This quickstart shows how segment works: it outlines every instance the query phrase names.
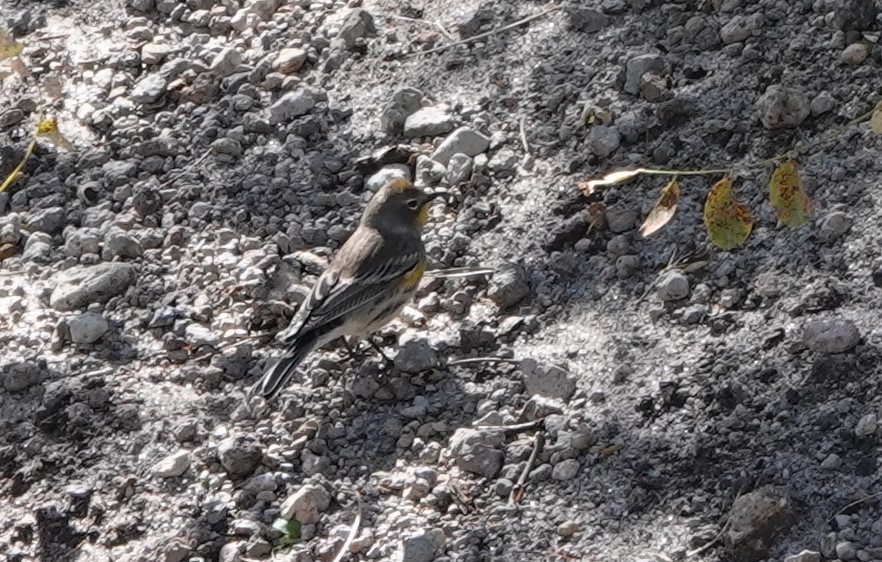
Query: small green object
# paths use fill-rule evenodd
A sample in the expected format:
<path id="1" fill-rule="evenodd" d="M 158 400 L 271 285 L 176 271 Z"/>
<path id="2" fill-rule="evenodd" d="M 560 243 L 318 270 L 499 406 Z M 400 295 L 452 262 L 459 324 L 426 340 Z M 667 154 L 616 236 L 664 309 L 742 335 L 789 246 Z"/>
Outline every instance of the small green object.
<path id="1" fill-rule="evenodd" d="M 272 528 L 282 534 L 279 540 L 282 543 L 287 545 L 299 542 L 301 534 L 300 528 L 300 524 L 296 519 L 289 520 L 282 518 L 278 518 L 272 523 Z"/>

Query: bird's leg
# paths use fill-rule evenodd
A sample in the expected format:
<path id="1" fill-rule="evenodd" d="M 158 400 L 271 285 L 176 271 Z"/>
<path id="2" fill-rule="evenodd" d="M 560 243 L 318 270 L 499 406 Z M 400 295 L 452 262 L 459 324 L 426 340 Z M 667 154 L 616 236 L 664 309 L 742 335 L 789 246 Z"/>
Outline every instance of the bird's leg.
<path id="1" fill-rule="evenodd" d="M 341 338 L 346 349 L 346 355 L 341 359 L 346 360 L 352 360 L 363 356 L 363 352 L 357 348 L 359 348 L 358 342 L 354 347 L 349 340 L 348 336 L 344 336 Z"/>
<path id="2" fill-rule="evenodd" d="M 373 338 L 369 336 L 367 340 L 369 344 L 374 350 L 380 354 L 384 361 L 386 370 L 389 370 L 394 364 L 394 360 L 387 355 L 382 348 Z"/>

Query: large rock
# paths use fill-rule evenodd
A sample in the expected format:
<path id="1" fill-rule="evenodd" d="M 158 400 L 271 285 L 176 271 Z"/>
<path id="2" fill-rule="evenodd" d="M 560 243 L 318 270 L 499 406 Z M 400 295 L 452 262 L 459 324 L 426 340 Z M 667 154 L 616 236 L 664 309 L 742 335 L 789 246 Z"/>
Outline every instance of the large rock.
<path id="1" fill-rule="evenodd" d="M 488 478 L 494 477 L 502 467 L 504 455 L 500 449 L 506 439 L 501 431 L 495 430 L 461 428 L 456 430 L 450 440 L 450 449 L 454 457 L 457 466 L 463 470 Z"/>
<path id="2" fill-rule="evenodd" d="M 418 373 L 430 370 L 439 366 L 440 362 L 437 352 L 431 348 L 427 340 L 413 332 L 407 332 L 399 338 L 399 348 L 394 360 L 395 366 L 400 370 L 407 373 Z"/>
<path id="3" fill-rule="evenodd" d="M 253 439 L 246 437 L 229 437 L 221 442 L 218 446 L 218 458 L 221 464 L 231 476 L 238 477 L 246 476 L 252 473 L 260 462 L 262 457 L 262 452 L 260 447 Z"/>
<path id="4" fill-rule="evenodd" d="M 401 542 L 401 549 L 400 558 L 401 562 L 432 562 L 438 556 L 444 553 L 445 541 L 445 537 L 444 532 L 440 529 L 421 530 L 404 537 Z"/>
<path id="5" fill-rule="evenodd" d="M 305 62 L 307 57 L 307 53 L 304 49 L 296 48 L 286 48 L 281 50 L 272 64 L 272 69 L 277 72 L 288 74 L 298 71 L 302 67 Z"/>
<path id="6" fill-rule="evenodd" d="M 763 126 L 768 129 L 776 129 L 786 127 L 798 126 L 807 118 L 811 111 L 811 107 L 808 99 L 802 92 L 779 85 L 770 85 L 757 102 L 757 110 Z"/>
<path id="7" fill-rule="evenodd" d="M 422 108 L 408 116 L 404 125 L 404 134 L 408 137 L 432 137 L 444 134 L 450 132 L 454 127 L 454 120 L 448 108 L 444 106 Z"/>
<path id="8" fill-rule="evenodd" d="M 525 389 L 528 395 L 538 395 L 550 398 L 559 399 L 565 402 L 569 400 L 576 391 L 576 378 L 563 368 L 552 365 L 542 365 L 532 358 L 526 358 L 521 361 L 521 370 L 524 376 Z"/>
<path id="9" fill-rule="evenodd" d="M 283 502 L 280 508 L 280 516 L 289 520 L 295 519 L 302 524 L 316 524 L 319 520 L 320 514 L 328 509 L 330 502 L 330 495 L 324 487 L 317 485 L 304 485 Z"/>
<path id="10" fill-rule="evenodd" d="M 185 450 L 181 450 L 166 457 L 154 464 L 151 470 L 152 474 L 159 478 L 169 478 L 183 475 L 189 467 L 190 463 L 190 453 Z"/>
<path id="11" fill-rule="evenodd" d="M 388 133 L 397 133 L 402 131 L 407 118 L 420 109 L 422 99 L 424 94 L 418 89 L 410 87 L 405 87 L 394 92 L 390 100 L 385 106 L 381 115 L 381 128 Z"/>
<path id="12" fill-rule="evenodd" d="M 160 73 L 149 73 L 133 87 L 130 97 L 135 103 L 146 104 L 153 103 L 160 99 L 165 92 L 168 82 Z"/>
<path id="13" fill-rule="evenodd" d="M 432 159 L 446 166 L 449 162 L 452 155 L 460 153 L 472 157 L 476 156 L 486 151 L 490 143 L 490 139 L 484 135 L 467 127 L 461 127 L 449 135 L 433 153 Z"/>
<path id="14" fill-rule="evenodd" d="M 729 548 L 739 552 L 745 558 L 761 557 L 773 539 L 785 531 L 793 522 L 792 505 L 787 491 L 773 486 L 766 486 L 736 498 L 729 515 L 727 528 L 723 534 L 723 542 Z"/>
<path id="15" fill-rule="evenodd" d="M 109 323 L 102 315 L 92 312 L 86 312 L 68 320 L 67 323 L 71 339 L 75 344 L 90 344 L 100 339 L 109 329 Z"/>
<path id="16" fill-rule="evenodd" d="M 350 49 L 356 45 L 357 39 L 366 37 L 370 35 L 375 35 L 377 32 L 373 16 L 365 10 L 361 9 L 356 9 L 349 13 L 344 20 L 341 26 L 338 38 L 342 40 L 346 47 Z"/>
<path id="17" fill-rule="evenodd" d="M 505 309 L 516 304 L 528 295 L 530 291 L 529 283 L 526 272 L 520 265 L 508 263 L 501 266 L 494 272 L 489 285 L 487 296 L 501 309 Z"/>
<path id="18" fill-rule="evenodd" d="M 278 124 L 306 114 L 315 106 L 316 101 L 309 91 L 304 89 L 300 89 L 295 91 L 287 93 L 278 100 L 269 108 L 270 120 L 270 124 Z"/>
<path id="19" fill-rule="evenodd" d="M 812 351 L 820 353 L 841 353 L 853 349 L 860 340 L 860 334 L 853 321 L 842 319 L 815 319 L 808 322 L 803 329 L 803 340 L 806 346 Z"/>
<path id="20" fill-rule="evenodd" d="M 135 280 L 136 275 L 134 266 L 116 262 L 87 266 L 76 267 L 57 273 L 54 278 L 55 287 L 50 298 L 50 305 L 57 310 L 64 311 L 75 310 L 96 302 L 105 302 L 115 296 L 122 294 Z"/>
<path id="21" fill-rule="evenodd" d="M 644 74 L 651 72 L 662 75 L 665 71 L 665 65 L 664 60 L 659 54 L 645 54 L 634 57 L 627 62 L 625 68 L 625 77 L 624 88 L 625 92 L 635 95 L 639 93 L 641 87 Z"/>

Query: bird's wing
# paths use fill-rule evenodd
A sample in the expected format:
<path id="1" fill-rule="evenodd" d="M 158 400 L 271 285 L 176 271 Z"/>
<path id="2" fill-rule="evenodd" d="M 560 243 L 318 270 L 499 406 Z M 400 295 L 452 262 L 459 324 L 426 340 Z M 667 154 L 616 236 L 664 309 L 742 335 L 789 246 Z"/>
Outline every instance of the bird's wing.
<path id="1" fill-rule="evenodd" d="M 278 336 L 279 342 L 290 343 L 300 334 L 321 326 L 330 326 L 343 319 L 353 310 L 382 299 L 389 289 L 389 284 L 401 278 L 421 265 L 423 258 L 422 248 L 418 245 L 412 248 L 384 239 L 380 234 L 370 230 L 362 230 L 347 241 L 329 267 L 319 278 L 288 328 Z"/>

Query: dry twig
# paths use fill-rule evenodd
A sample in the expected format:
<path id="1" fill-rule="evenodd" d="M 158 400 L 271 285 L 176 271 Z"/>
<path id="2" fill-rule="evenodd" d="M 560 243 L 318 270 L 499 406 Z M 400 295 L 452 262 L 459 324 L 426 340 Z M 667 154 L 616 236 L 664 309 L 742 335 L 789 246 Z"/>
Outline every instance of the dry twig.
<path id="1" fill-rule="evenodd" d="M 360 495 L 356 490 L 354 492 L 357 503 L 357 511 L 348 535 L 346 540 L 332 562 L 342 562 L 346 557 L 350 547 L 356 536 L 360 528 L 363 510 L 363 503 Z"/>
<path id="2" fill-rule="evenodd" d="M 510 30 L 528 23 L 552 13 L 560 10 L 562 6 L 555 6 L 536 14 L 532 15 L 505 26 L 458 41 L 431 49 L 408 54 L 407 57 L 410 57 L 435 53 L 440 52 L 453 47 L 466 44 L 500 33 Z"/>
<path id="3" fill-rule="evenodd" d="M 536 433 L 534 440 L 534 447 L 528 460 L 517 482 L 511 491 L 509 498 L 509 504 L 514 505 L 519 504 L 525 492 L 527 482 L 530 473 L 535 464 L 538 454 L 544 443 L 544 433 Z"/>

